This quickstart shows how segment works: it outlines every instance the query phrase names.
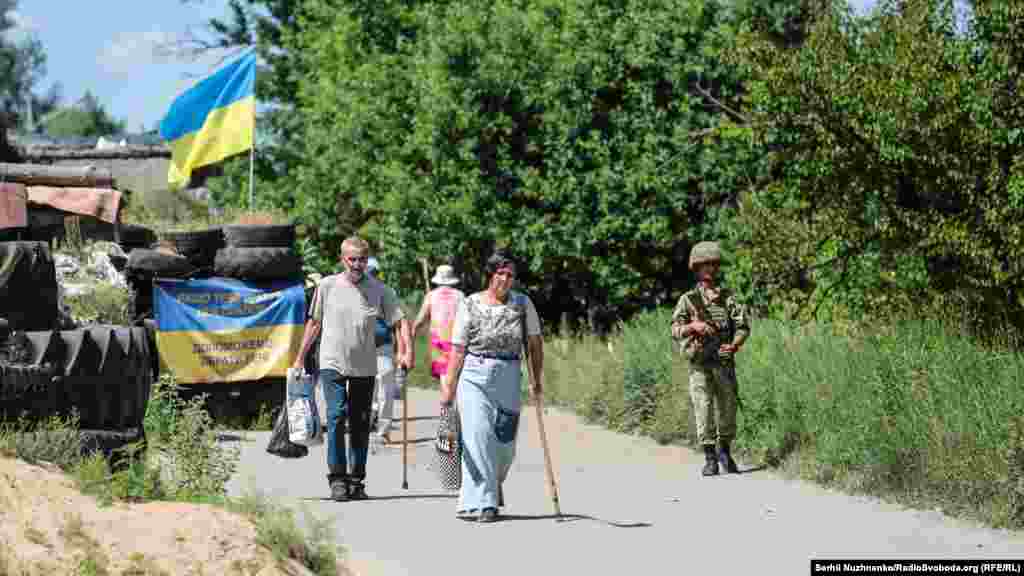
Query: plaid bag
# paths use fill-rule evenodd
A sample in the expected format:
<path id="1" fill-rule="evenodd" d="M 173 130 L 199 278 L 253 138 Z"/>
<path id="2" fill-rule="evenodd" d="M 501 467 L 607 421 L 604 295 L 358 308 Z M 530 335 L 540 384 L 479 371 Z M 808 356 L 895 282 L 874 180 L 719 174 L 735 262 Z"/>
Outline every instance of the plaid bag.
<path id="1" fill-rule="evenodd" d="M 433 466 L 438 476 L 442 487 L 447 490 L 459 490 L 461 486 L 461 470 L 462 448 L 458 413 L 454 406 L 443 406 L 441 412 L 435 445 Z"/>

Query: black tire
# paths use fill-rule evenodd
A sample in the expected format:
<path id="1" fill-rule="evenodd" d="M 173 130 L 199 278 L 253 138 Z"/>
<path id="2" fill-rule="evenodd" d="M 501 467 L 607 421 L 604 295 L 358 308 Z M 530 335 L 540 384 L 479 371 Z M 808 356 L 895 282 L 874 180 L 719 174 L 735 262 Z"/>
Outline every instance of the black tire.
<path id="1" fill-rule="evenodd" d="M 180 254 L 188 259 L 191 264 L 197 268 L 212 267 L 217 250 L 225 246 L 222 229 L 218 227 L 205 230 L 181 232 L 168 232 L 163 234 L 163 239 L 172 243 Z"/>
<path id="2" fill-rule="evenodd" d="M 0 230 L 0 242 L 18 241 L 30 238 L 31 230 L 27 228 L 8 228 Z"/>
<path id="3" fill-rule="evenodd" d="M 158 379 L 160 375 L 160 360 L 156 343 L 157 323 L 153 318 L 144 319 L 142 324 L 147 338 L 150 357 L 151 358 L 152 380 L 154 381 Z"/>
<path id="4" fill-rule="evenodd" d="M 4 274 L 0 275 L 0 316 L 8 320 L 11 330 L 32 331 L 48 330 L 56 328 L 58 324 L 58 287 L 54 262 L 48 246 L 45 242 L 25 242 L 0 242 L 0 270 L 4 270 Z"/>
<path id="5" fill-rule="evenodd" d="M 54 365 L 48 364 L 36 366 L 32 365 L 20 365 L 0 364 L 0 397 L 4 400 L 20 399 L 32 395 L 45 395 L 50 388 L 53 377 L 57 375 L 57 369 Z"/>
<path id="6" fill-rule="evenodd" d="M 128 317 L 132 319 L 131 323 L 137 325 L 142 319 L 153 317 L 153 290 L 152 277 L 148 273 L 143 275 L 126 275 L 126 280 L 129 287 Z"/>
<path id="7" fill-rule="evenodd" d="M 124 250 L 129 251 L 136 248 L 150 248 L 157 242 L 157 234 L 151 229 L 139 225 L 122 223 L 119 231 L 120 239 L 119 244 Z"/>
<path id="8" fill-rule="evenodd" d="M 302 277 L 302 264 L 300 256 L 290 248 L 274 247 L 249 248 L 229 247 L 218 251 L 215 260 L 214 270 L 217 276 L 253 280 L 295 279 Z"/>
<path id="9" fill-rule="evenodd" d="M 139 427 L 108 429 L 82 429 L 78 431 L 81 445 L 81 454 L 86 455 L 93 453 L 100 453 L 107 459 L 112 470 L 116 471 L 125 469 L 129 465 L 128 454 L 122 449 L 130 444 L 137 443 L 145 444 L 145 431 L 143 427 Z M 145 456 L 141 452 L 136 457 Z"/>
<path id="10" fill-rule="evenodd" d="M 78 410 L 80 427 L 99 428 L 96 411 L 96 381 L 99 377 L 99 367 L 102 361 L 101 352 L 88 331 L 79 329 L 60 332 L 66 351 L 62 389 L 58 404 L 59 413 L 68 414 L 74 409 Z"/>
<path id="11" fill-rule="evenodd" d="M 126 354 L 112 326 L 93 326 L 87 329 L 100 351 L 101 357 L 97 377 L 94 382 L 93 398 L 97 427 L 106 429 L 116 426 L 121 419 L 121 400 L 130 386 L 129 366 L 126 366 Z"/>
<path id="12" fill-rule="evenodd" d="M 31 364 L 35 365 L 48 364 L 52 364 L 63 368 L 65 361 L 65 353 L 64 344 L 58 332 L 50 330 L 44 331 L 25 332 L 25 335 L 29 341 L 32 352 L 32 357 Z"/>
<path id="13" fill-rule="evenodd" d="M 147 272 L 157 277 L 180 278 L 189 276 L 196 268 L 183 256 L 147 249 L 138 248 L 131 251 L 128 258 L 127 269 L 134 272 Z"/>
<path id="14" fill-rule="evenodd" d="M 295 224 L 286 224 L 284 225 L 229 225 L 222 227 L 227 247 L 291 247 L 295 241 Z"/>
<path id="15" fill-rule="evenodd" d="M 135 384 L 131 390 L 134 400 L 135 413 L 127 413 L 125 420 L 125 425 L 131 427 L 142 426 L 155 375 L 155 349 L 152 347 L 147 329 L 142 326 L 130 328 L 132 344 L 132 354 L 135 361 L 136 370 L 135 375 Z"/>

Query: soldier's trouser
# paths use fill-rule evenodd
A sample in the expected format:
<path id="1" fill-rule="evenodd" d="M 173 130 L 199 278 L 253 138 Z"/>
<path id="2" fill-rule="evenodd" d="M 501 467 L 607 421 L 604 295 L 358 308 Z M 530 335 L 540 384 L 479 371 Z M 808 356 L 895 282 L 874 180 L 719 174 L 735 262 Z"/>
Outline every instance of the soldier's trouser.
<path id="1" fill-rule="evenodd" d="M 734 366 L 730 364 L 725 366 L 690 367 L 689 382 L 689 389 L 695 415 L 698 439 L 702 445 L 714 445 L 717 440 L 724 444 L 732 441 L 736 434 L 737 383 Z"/>

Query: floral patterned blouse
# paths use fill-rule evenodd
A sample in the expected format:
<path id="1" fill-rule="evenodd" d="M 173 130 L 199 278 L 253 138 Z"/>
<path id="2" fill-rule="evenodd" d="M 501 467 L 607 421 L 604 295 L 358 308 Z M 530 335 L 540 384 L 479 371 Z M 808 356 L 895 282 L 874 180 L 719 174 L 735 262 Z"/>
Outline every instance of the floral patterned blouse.
<path id="1" fill-rule="evenodd" d="M 515 360 L 520 358 L 523 344 L 523 332 L 522 323 L 526 321 L 526 333 L 530 336 L 541 335 L 541 329 L 538 315 L 532 302 L 525 294 L 511 291 L 505 304 L 490 304 L 486 302 L 484 293 L 476 293 L 462 300 L 457 311 L 452 340 L 453 344 L 465 346 L 468 354 L 482 357 Z"/>

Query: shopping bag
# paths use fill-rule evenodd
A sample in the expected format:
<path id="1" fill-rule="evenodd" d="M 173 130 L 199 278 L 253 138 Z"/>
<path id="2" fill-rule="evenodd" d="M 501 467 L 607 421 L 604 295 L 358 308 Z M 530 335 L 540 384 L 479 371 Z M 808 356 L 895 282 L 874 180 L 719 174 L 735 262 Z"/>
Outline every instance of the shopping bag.
<path id="1" fill-rule="evenodd" d="M 458 413 L 454 406 L 442 406 L 437 433 L 434 445 L 434 458 L 433 467 L 443 488 L 447 490 L 459 490 L 461 486 L 461 473 L 462 451 L 460 428 Z"/>
<path id="2" fill-rule="evenodd" d="M 312 446 L 323 442 L 319 417 L 314 396 L 313 378 L 303 370 L 293 368 L 288 370 L 286 383 L 288 399 L 286 408 L 289 428 L 289 441 L 305 446 Z"/>
<path id="3" fill-rule="evenodd" d="M 308 447 L 293 443 L 289 439 L 288 421 L 285 410 L 280 410 L 269 441 L 266 450 L 269 453 L 284 458 L 300 458 L 308 455 Z"/>

